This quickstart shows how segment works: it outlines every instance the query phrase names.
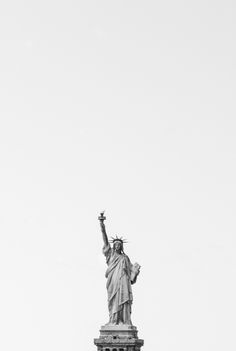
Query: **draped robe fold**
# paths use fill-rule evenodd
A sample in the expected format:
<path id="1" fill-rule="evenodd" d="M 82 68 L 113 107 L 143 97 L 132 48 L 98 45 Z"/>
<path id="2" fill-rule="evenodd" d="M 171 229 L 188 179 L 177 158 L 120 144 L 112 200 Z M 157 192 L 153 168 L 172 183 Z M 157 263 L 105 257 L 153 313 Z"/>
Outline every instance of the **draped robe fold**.
<path id="1" fill-rule="evenodd" d="M 130 261 L 128 256 L 123 253 L 119 254 L 112 249 L 109 244 L 103 247 L 103 252 L 106 257 L 106 260 L 108 267 L 105 275 L 107 279 L 107 284 L 106 284 L 108 295 L 109 323 L 116 324 L 122 323 L 127 324 L 131 324 L 131 306 L 133 298 L 132 294 L 131 285 L 131 278 L 132 265 Z"/>

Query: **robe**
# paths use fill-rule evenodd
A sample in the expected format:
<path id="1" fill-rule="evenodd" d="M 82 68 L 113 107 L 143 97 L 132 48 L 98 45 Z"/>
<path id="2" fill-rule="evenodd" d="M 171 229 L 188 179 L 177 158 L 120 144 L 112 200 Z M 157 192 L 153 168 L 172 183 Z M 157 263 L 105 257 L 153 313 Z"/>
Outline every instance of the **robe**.
<path id="1" fill-rule="evenodd" d="M 123 253 L 118 254 L 111 248 L 110 244 L 103 247 L 103 252 L 106 257 L 106 261 L 108 266 L 105 275 L 107 279 L 107 284 L 106 284 L 108 295 L 109 322 L 109 323 L 114 324 L 118 324 L 122 323 L 131 325 L 131 306 L 133 299 L 131 285 L 131 281 L 132 265 L 130 261 L 128 256 Z"/>

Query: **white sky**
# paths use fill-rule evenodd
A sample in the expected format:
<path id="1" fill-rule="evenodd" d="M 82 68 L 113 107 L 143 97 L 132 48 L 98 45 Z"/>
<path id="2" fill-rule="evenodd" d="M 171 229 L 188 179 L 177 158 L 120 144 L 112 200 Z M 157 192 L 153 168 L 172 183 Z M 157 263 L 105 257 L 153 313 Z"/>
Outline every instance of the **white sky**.
<path id="1" fill-rule="evenodd" d="M 195 1 L 63 1 L 43 0 L 39 1 L 2 1 L 0 12 L 0 120 L 0 268 L 0 350 L 5 351 L 60 351 L 97 350 L 92 339 L 99 336 L 99 328 L 108 321 L 104 272 L 107 266 L 101 252 L 102 239 L 97 218 L 100 210 L 106 209 L 108 234 L 125 236 L 129 242 L 125 248 L 132 262 L 141 263 L 142 271 L 134 288 L 133 323 L 139 328 L 139 336 L 146 341 L 143 350 L 176 351 L 235 351 L 236 305 L 235 213 L 236 209 L 236 122 L 235 118 L 236 46 L 235 1 Z"/>

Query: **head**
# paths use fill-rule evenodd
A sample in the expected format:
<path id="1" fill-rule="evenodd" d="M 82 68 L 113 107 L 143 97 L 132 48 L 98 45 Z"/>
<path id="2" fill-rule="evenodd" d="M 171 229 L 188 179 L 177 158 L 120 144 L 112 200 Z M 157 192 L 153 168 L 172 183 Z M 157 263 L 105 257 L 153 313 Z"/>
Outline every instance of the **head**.
<path id="1" fill-rule="evenodd" d="M 114 251 L 116 251 L 118 253 L 122 253 L 123 251 L 123 242 L 120 240 L 115 240 L 113 243 L 113 247 Z"/>

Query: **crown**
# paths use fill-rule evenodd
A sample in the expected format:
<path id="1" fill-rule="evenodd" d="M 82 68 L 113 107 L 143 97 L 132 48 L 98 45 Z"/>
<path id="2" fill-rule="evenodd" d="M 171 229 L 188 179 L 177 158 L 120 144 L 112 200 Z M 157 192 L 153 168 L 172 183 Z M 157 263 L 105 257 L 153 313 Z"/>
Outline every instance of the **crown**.
<path id="1" fill-rule="evenodd" d="M 121 242 L 122 244 L 127 243 L 126 239 L 123 239 L 123 237 L 118 237 L 116 234 L 116 237 L 111 237 L 111 241 L 110 239 L 109 242 L 113 243 L 117 241 Z"/>

